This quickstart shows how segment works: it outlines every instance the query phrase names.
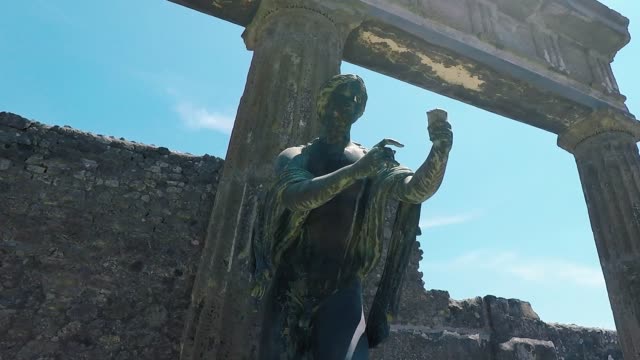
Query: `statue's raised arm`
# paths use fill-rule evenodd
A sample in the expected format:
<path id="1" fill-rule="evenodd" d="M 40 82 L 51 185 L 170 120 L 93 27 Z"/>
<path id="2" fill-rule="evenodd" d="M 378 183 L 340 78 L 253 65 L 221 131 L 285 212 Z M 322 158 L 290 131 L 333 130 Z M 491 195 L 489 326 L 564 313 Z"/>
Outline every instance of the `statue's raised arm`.
<path id="1" fill-rule="evenodd" d="M 394 189 L 395 197 L 401 201 L 417 204 L 424 202 L 436 192 L 442 183 L 453 141 L 453 135 L 451 130 L 451 126 L 447 121 L 447 113 L 443 110 L 437 109 L 428 112 L 428 128 L 430 139 L 433 145 L 427 158 L 417 170 L 414 175 L 406 177 L 403 182 L 398 184 Z"/>

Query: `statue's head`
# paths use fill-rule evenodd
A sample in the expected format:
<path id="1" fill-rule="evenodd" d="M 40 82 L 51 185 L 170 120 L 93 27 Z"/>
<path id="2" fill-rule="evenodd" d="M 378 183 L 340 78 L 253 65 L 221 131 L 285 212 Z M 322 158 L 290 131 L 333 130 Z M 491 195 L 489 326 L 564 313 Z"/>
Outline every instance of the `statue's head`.
<path id="1" fill-rule="evenodd" d="M 351 126 L 364 112 L 366 106 L 367 98 L 366 88 L 363 81 L 359 76 L 350 74 L 346 74 L 335 76 L 325 83 L 321 89 L 318 97 L 317 108 L 319 119 L 323 126 L 323 136 L 328 137 L 342 136 L 346 131 L 348 137 Z"/>

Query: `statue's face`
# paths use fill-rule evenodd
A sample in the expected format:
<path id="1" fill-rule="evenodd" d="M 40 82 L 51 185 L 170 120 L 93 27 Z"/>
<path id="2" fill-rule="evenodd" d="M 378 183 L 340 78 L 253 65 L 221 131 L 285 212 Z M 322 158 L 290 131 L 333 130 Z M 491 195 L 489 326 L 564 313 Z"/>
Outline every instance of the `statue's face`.
<path id="1" fill-rule="evenodd" d="M 361 109 L 364 105 L 364 99 L 362 95 L 362 90 L 358 82 L 353 81 L 353 82 L 346 83 L 341 85 L 334 90 L 331 95 L 331 99 L 329 103 L 333 117 L 346 121 L 352 124 L 356 121 L 360 114 Z"/>
<path id="2" fill-rule="evenodd" d="M 366 104 L 366 99 L 363 95 L 363 90 L 357 81 L 354 81 L 342 84 L 335 89 L 331 94 L 327 107 L 325 122 L 325 130 L 326 137 L 329 142 L 340 142 L 350 131 L 351 125 L 357 120 L 362 113 L 363 109 Z"/>

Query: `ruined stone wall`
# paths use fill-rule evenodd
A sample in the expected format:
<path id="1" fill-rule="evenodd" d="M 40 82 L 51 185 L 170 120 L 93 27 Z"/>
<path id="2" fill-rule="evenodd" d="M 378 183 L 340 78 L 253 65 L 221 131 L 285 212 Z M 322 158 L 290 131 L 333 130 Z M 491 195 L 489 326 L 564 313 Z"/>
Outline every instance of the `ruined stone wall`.
<path id="1" fill-rule="evenodd" d="M 213 201 L 222 160 L 207 156 L 201 157 L 172 153 L 168 150 L 86 133 L 68 128 L 33 123 L 13 114 L 0 113 L 0 360 L 55 359 L 147 359 L 162 360 L 177 359 L 183 323 Z M 446 291 L 425 291 L 418 265 L 421 255 L 417 242 L 406 277 L 399 318 L 393 322 L 391 337 L 382 347 L 372 352 L 372 359 L 431 360 L 622 360 L 615 332 L 543 323 L 528 303 L 489 296 L 459 301 L 451 299 Z M 366 298 L 372 298 L 380 267 L 367 279 Z"/>
<path id="2" fill-rule="evenodd" d="M 167 150 L 85 133 L 68 128 L 32 123 L 12 114 L 0 113 L 0 360 L 51 359 L 177 359 L 184 314 L 188 306 L 193 279 L 196 271 L 222 160 L 208 156 L 201 157 L 171 153 Z"/>
<path id="3" fill-rule="evenodd" d="M 549 324 L 542 321 L 528 302 L 515 299 L 505 299 L 489 295 L 460 301 L 451 299 L 448 292 L 440 290 L 426 290 L 418 268 L 422 253 L 417 241 L 405 279 L 398 317 L 392 322 L 390 338 L 379 348 L 372 352 L 372 360 L 394 359 L 413 360 L 617 360 L 623 359 L 617 336 L 615 331 L 569 325 Z M 365 290 L 369 298 L 374 290 L 369 287 Z M 374 273 L 370 282 L 376 283 Z"/>
<path id="4" fill-rule="evenodd" d="M 515 299 L 506 299 L 493 296 L 478 297 L 459 301 L 450 298 L 449 292 L 438 290 L 427 291 L 419 268 L 422 252 L 416 240 L 405 278 L 398 317 L 392 321 L 390 337 L 379 348 L 372 350 L 371 360 L 397 359 L 410 360 L 622 360 L 622 354 L 615 331 L 574 326 L 543 323 L 528 302 Z M 365 307 L 372 302 L 384 265 L 381 261 L 364 282 Z M 383 258 L 390 233 L 391 220 L 394 216 L 393 204 L 387 211 L 386 219 L 387 227 L 383 249 Z"/>

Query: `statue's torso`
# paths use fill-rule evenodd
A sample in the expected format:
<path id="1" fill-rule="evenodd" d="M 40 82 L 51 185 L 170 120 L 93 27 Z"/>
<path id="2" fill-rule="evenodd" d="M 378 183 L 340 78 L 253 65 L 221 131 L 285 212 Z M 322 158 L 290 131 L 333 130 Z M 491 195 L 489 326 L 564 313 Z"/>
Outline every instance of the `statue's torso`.
<path id="1" fill-rule="evenodd" d="M 361 202 L 366 200 L 366 184 L 365 180 L 360 180 L 344 190 L 327 203 L 311 211 L 305 221 L 304 234 L 304 242 L 308 272 L 310 278 L 320 278 L 335 280 L 340 269 L 352 231 L 356 212 L 362 217 L 362 211 L 355 212 L 361 198 L 360 205 L 365 205 Z M 363 149 L 356 145 L 348 147 L 341 155 L 329 156 L 325 153 L 312 150 L 305 162 L 306 170 L 311 172 L 315 176 L 322 176 L 354 163 L 364 155 Z"/>

